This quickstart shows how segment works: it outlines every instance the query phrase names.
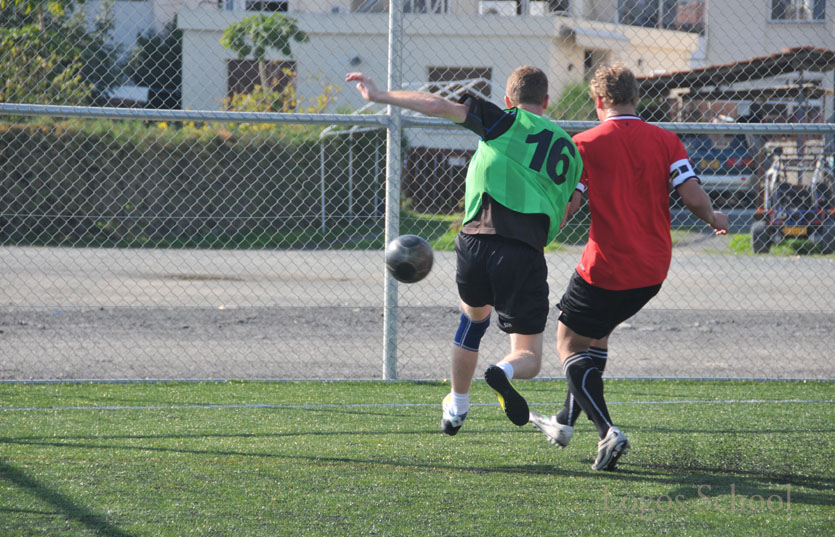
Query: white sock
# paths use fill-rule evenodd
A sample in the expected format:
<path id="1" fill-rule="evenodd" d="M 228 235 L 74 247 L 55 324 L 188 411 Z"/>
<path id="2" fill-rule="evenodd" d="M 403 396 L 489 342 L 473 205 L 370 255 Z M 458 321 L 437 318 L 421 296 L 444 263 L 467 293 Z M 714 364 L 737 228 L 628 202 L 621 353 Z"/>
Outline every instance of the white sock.
<path id="1" fill-rule="evenodd" d="M 502 369 L 509 380 L 512 380 L 514 373 L 513 367 L 510 363 L 505 361 L 500 362 L 495 365 Z"/>
<path id="2" fill-rule="evenodd" d="M 452 403 L 450 407 L 450 413 L 460 416 L 468 411 L 470 405 L 468 393 L 461 394 L 451 391 L 452 398 L 451 396 Z"/>

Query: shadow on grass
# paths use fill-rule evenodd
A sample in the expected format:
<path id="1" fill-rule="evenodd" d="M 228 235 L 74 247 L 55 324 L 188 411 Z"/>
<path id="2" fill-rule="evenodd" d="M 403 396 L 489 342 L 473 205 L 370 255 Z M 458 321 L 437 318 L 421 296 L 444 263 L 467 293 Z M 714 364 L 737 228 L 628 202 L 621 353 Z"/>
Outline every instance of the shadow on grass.
<path id="1" fill-rule="evenodd" d="M 109 523 L 103 516 L 95 513 L 85 507 L 79 505 L 66 496 L 50 488 L 20 469 L 0 459 L 0 480 L 4 480 L 57 509 L 63 515 L 84 525 L 99 535 L 107 537 L 131 537 L 127 533 Z M 15 510 L 12 512 L 32 512 L 21 510 Z"/>
<path id="2" fill-rule="evenodd" d="M 82 449 L 122 450 L 220 457 L 262 458 L 294 461 L 300 464 L 338 464 L 423 470 L 457 471 L 470 473 L 506 475 L 546 475 L 569 478 L 584 478 L 600 480 L 601 488 L 605 482 L 655 483 L 672 487 L 674 497 L 681 494 L 685 500 L 700 499 L 699 486 L 708 486 L 711 494 L 716 495 L 730 492 L 732 485 L 738 496 L 760 495 L 766 498 L 775 494 L 775 487 L 795 487 L 806 490 L 792 490 L 791 502 L 796 504 L 831 505 L 833 501 L 832 481 L 825 477 L 812 477 L 777 471 L 736 470 L 720 467 L 701 466 L 690 460 L 675 463 L 653 464 L 621 462 L 619 469 L 613 472 L 604 472 L 540 464 L 531 465 L 480 466 L 461 464 L 438 464 L 436 460 L 421 463 L 390 458 L 374 458 L 319 456 L 273 451 L 246 451 L 168 447 L 149 445 L 117 445 L 94 442 L 109 439 L 142 440 L 233 438 L 280 438 L 292 436 L 341 435 L 428 435 L 426 430 L 367 432 L 347 431 L 292 433 L 193 434 L 187 435 L 152 435 L 97 437 L 86 437 L 92 442 L 66 442 L 54 439 L 22 439 L 0 438 L 0 443 Z M 84 517 L 107 524 L 101 517 L 81 511 Z M 490 435 L 502 432 L 489 430 L 469 434 Z M 6 477 L 4 468 L 0 467 L 0 478 Z M 116 536 L 127 534 L 119 532 L 102 534 Z M 592 459 L 584 461 L 590 467 Z"/>

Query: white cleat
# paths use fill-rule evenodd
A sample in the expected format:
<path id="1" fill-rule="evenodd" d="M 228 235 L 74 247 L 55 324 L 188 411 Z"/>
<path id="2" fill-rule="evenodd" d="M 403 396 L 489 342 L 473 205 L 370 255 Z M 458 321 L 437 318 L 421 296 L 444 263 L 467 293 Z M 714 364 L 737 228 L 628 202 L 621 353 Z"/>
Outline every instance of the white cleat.
<path id="1" fill-rule="evenodd" d="M 631 446 L 625 434 L 616 427 L 612 426 L 605 437 L 599 441 L 597 458 L 592 466 L 593 470 L 614 470 L 620 457 L 627 452 Z"/>
<path id="2" fill-rule="evenodd" d="M 460 415 L 452 414 L 449 409 L 452 401 L 452 394 L 447 394 L 442 403 L 443 415 L 441 424 L 441 428 L 444 433 L 453 437 L 458 432 L 467 416 L 467 412 Z"/>
<path id="3" fill-rule="evenodd" d="M 537 430 L 543 433 L 551 444 L 564 448 L 568 445 L 574 431 L 574 427 L 557 423 L 555 415 L 549 416 L 544 416 L 534 412 L 530 412 L 529 420 Z"/>

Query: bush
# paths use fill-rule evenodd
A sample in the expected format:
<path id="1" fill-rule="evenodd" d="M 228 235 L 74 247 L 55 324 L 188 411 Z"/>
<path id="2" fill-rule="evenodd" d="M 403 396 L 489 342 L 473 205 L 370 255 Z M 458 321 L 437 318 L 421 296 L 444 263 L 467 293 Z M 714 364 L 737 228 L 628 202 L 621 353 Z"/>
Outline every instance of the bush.
<path id="1" fill-rule="evenodd" d="M 548 107 L 545 115 L 559 121 L 589 121 L 597 119 L 594 104 L 589 95 L 588 85 L 584 82 L 575 82 L 567 85 L 564 90 L 555 103 Z"/>
<path id="2" fill-rule="evenodd" d="M 128 246 L 177 244 L 204 247 L 232 246 L 242 237 L 263 234 L 276 235 L 273 247 L 289 247 L 294 236 L 320 219 L 321 154 L 326 155 L 327 215 L 344 215 L 347 196 L 347 147 L 344 139 L 330 136 L 321 142 L 310 136 L 296 136 L 281 129 L 266 131 L 232 131 L 211 126 L 183 126 L 177 130 L 165 124 L 144 125 L 140 122 L 84 121 L 44 121 L 21 124 L 0 124 L 0 233 L 5 244 L 95 245 Z M 373 166 L 353 166 L 355 191 L 353 214 L 373 214 L 373 190 L 376 184 Z M 379 132 L 354 137 L 354 151 L 370 154 Z"/>

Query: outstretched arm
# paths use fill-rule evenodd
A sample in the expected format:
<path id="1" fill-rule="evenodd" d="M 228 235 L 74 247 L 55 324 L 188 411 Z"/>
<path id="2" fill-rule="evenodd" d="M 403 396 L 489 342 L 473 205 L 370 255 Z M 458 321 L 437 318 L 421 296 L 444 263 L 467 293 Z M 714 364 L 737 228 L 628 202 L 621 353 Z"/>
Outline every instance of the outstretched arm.
<path id="1" fill-rule="evenodd" d="M 410 91 L 386 91 L 378 89 L 372 79 L 359 72 L 353 72 L 346 75 L 346 82 L 355 81 L 357 89 L 364 99 L 373 102 L 406 108 L 430 116 L 449 120 L 458 123 L 463 123 L 467 117 L 468 105 L 455 103 L 437 95 L 426 92 Z"/>
<path id="2" fill-rule="evenodd" d="M 714 211 L 710 199 L 696 180 L 691 180 L 686 181 L 677 187 L 678 192 L 687 208 L 696 216 L 713 228 L 716 234 L 723 234 L 727 232 L 728 228 L 728 216 L 720 211 Z"/>

